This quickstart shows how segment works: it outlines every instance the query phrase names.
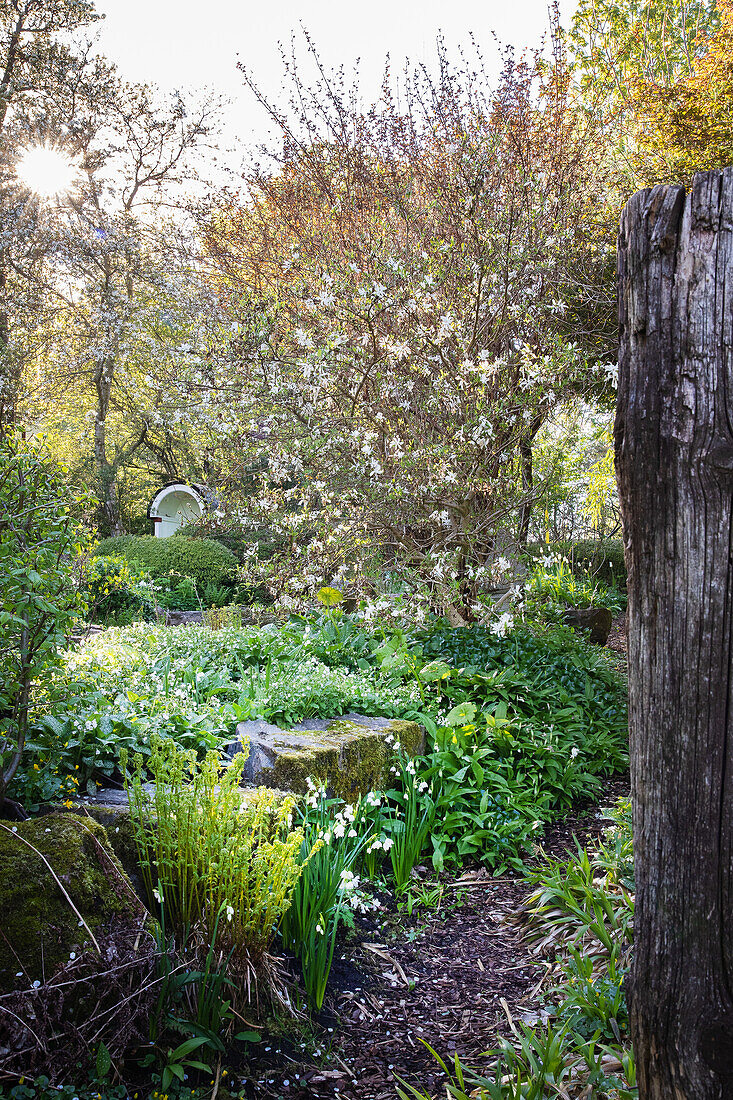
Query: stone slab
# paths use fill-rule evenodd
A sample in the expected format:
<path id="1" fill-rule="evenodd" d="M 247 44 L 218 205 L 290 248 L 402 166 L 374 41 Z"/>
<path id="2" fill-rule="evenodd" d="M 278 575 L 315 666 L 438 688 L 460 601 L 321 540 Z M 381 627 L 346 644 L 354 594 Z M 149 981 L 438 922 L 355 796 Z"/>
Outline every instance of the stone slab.
<path id="1" fill-rule="evenodd" d="M 577 630 L 590 631 L 589 640 L 593 643 L 602 646 L 606 644 L 612 626 L 612 612 L 606 607 L 592 607 L 590 608 L 570 608 L 563 614 L 563 622 Z"/>
<path id="2" fill-rule="evenodd" d="M 287 731 L 260 718 L 237 725 L 237 739 L 228 746 L 230 756 L 242 750 L 243 743 L 248 745 L 248 755 L 243 775 L 250 782 L 300 793 L 306 792 L 308 778 L 325 783 L 329 792 L 350 800 L 373 789 L 380 789 L 386 782 L 393 752 L 386 742 L 387 735 L 396 736 L 410 757 L 425 751 L 425 734 L 421 726 L 415 722 L 356 714 L 352 712 L 337 718 L 304 720 Z"/>

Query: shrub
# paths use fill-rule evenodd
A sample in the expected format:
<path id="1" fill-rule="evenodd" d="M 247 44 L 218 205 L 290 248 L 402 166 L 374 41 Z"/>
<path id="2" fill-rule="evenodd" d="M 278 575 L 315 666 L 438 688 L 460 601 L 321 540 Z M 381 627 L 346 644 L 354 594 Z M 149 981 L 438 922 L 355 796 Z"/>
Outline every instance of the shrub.
<path id="1" fill-rule="evenodd" d="M 581 541 L 570 544 L 567 553 L 574 571 L 590 573 L 597 579 L 607 584 L 625 586 L 627 581 L 627 572 L 624 557 L 622 540 L 597 541 Z"/>
<path id="2" fill-rule="evenodd" d="M 499 868 L 517 864 L 520 851 L 533 843 L 541 824 L 567 809 L 574 799 L 594 793 L 599 777 L 622 769 L 627 763 L 625 685 L 602 655 L 561 626 L 532 631 L 524 626 L 499 639 L 489 627 L 457 628 L 438 626 L 420 633 L 424 656 L 441 657 L 453 666 L 436 684 L 441 700 L 454 706 L 442 720 L 448 728 L 439 728 L 426 776 L 437 791 L 439 827 L 433 831 L 434 865 L 474 856 Z"/>
<path id="3" fill-rule="evenodd" d="M 435 817 L 431 838 L 433 866 L 441 871 L 445 863 L 459 864 L 466 858 L 479 859 L 498 873 L 511 866 L 518 867 L 521 863 L 521 854 L 536 841 L 544 821 L 551 816 L 549 793 L 540 781 L 524 785 L 521 770 L 533 772 L 534 762 L 529 756 L 515 768 L 505 765 L 497 751 L 493 737 L 496 727 L 487 722 L 486 728 L 470 725 L 439 730 L 435 748 L 428 760 L 426 773 L 431 782 L 436 800 Z"/>
<path id="4" fill-rule="evenodd" d="M 202 604 L 197 585 L 193 578 L 176 573 L 171 573 L 163 577 L 156 578 L 153 585 L 158 603 L 162 608 L 181 611 L 198 610 Z"/>
<path id="5" fill-rule="evenodd" d="M 175 537 L 203 538 L 216 541 L 231 551 L 239 562 L 244 562 L 253 552 L 260 561 L 269 560 L 280 546 L 282 541 L 278 539 L 266 527 L 254 529 L 250 526 L 245 526 L 235 521 L 221 520 L 214 514 L 208 513 L 199 519 L 187 523 L 175 533 Z"/>
<path id="6" fill-rule="evenodd" d="M 0 441 L 0 628 L 4 640 L 0 652 L 0 808 L 5 800 L 7 786 L 20 765 L 29 725 L 32 689 L 37 691 L 58 661 L 58 654 L 82 609 L 82 600 L 73 579 L 73 561 L 79 549 L 78 528 L 72 516 L 73 503 L 61 478 L 62 471 L 40 447 L 10 437 Z"/>
<path id="7" fill-rule="evenodd" d="M 473 673 L 503 673 L 500 678 L 493 677 L 486 681 L 487 697 L 521 703 L 521 712 L 531 717 L 535 710 L 552 711 L 552 703 L 539 702 L 536 685 L 558 691 L 556 706 L 563 709 L 567 702 L 586 711 L 587 719 L 607 712 L 614 727 L 625 724 L 625 684 L 613 670 L 603 651 L 580 638 L 567 627 L 560 625 L 541 627 L 516 626 L 505 637 L 498 637 L 490 627 L 452 628 L 443 623 L 416 634 L 426 658 L 442 658 L 456 670 L 446 681 L 440 681 L 441 688 L 448 685 L 449 697 L 457 703 L 466 698 L 480 706 L 482 700 L 481 677 Z"/>
<path id="8" fill-rule="evenodd" d="M 151 742 L 151 754 L 146 764 L 156 783 L 152 794 L 146 789 L 142 755 L 135 756 L 133 774 L 125 779 L 142 874 L 152 912 L 161 910 L 166 927 L 185 937 L 202 924 L 208 941 L 233 956 L 246 969 L 258 966 L 290 904 L 294 888 L 302 872 L 301 855 L 303 831 L 289 829 L 294 802 L 259 788 L 248 803 L 243 803 L 240 781 L 246 755 L 242 752 L 222 771 L 220 754 L 211 750 L 200 764 L 194 752 L 181 751 L 172 741 L 155 738 Z M 126 773 L 127 754 L 123 752 L 120 763 Z"/>
<path id="9" fill-rule="evenodd" d="M 614 615 L 622 611 L 626 603 L 626 595 L 616 588 L 611 588 L 594 576 L 572 569 L 567 559 L 555 555 L 550 561 L 546 558 L 536 561 L 524 587 L 524 612 L 525 618 L 548 622 L 561 622 L 568 607 L 578 608 L 607 607 Z"/>
<path id="10" fill-rule="evenodd" d="M 113 617 L 118 620 L 126 613 L 139 614 L 147 620 L 153 619 L 155 614 L 155 604 L 144 574 L 121 556 L 94 556 L 90 561 L 83 580 L 85 595 L 90 611 L 90 617 L 107 620 Z"/>
<path id="11" fill-rule="evenodd" d="M 207 584 L 232 586 L 235 579 L 237 561 L 231 551 L 212 539 L 189 538 L 182 536 L 167 538 L 158 538 L 154 536 L 128 536 L 114 537 L 102 540 L 96 549 L 99 555 L 119 555 L 130 561 L 140 562 L 153 576 L 163 576 L 172 572 L 193 578 L 202 589 Z"/>
<path id="12" fill-rule="evenodd" d="M 572 542 L 567 541 L 544 544 L 532 544 L 526 550 L 531 561 L 549 554 L 567 558 L 573 572 L 580 575 L 589 574 L 594 580 L 602 582 L 608 585 L 625 587 L 627 582 L 627 573 L 621 539 L 613 540 L 588 540 Z"/>

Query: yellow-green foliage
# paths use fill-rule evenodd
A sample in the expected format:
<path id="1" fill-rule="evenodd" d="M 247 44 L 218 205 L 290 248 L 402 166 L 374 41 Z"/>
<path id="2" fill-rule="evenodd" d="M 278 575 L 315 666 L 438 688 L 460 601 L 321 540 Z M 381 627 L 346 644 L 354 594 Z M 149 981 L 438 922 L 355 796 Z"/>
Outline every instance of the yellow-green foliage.
<path id="1" fill-rule="evenodd" d="M 605 434 L 608 445 L 602 457 L 592 465 L 587 475 L 588 481 L 587 495 L 582 510 L 585 515 L 595 530 L 601 530 L 611 508 L 615 492 L 614 448 L 610 430 Z"/>
<path id="2" fill-rule="evenodd" d="M 202 586 L 208 583 L 220 585 L 233 581 L 236 573 L 237 561 L 231 551 L 214 540 L 203 538 L 189 538 L 183 535 L 167 538 L 160 538 L 153 536 L 130 536 L 105 538 L 97 545 L 96 554 L 103 556 L 121 556 L 129 560 L 139 562 L 152 576 L 161 576 L 174 572 L 191 577 Z"/>
<path id="3" fill-rule="evenodd" d="M 302 870 L 300 855 L 303 833 L 290 827 L 294 800 L 262 789 L 247 799 L 240 783 L 246 752 L 240 754 L 225 768 L 218 753 L 211 750 L 200 763 L 194 753 L 181 750 L 170 740 L 154 739 L 147 767 L 154 774 L 154 789 L 145 788 L 142 757 L 135 756 L 133 776 L 126 781 L 130 807 L 143 874 L 152 904 L 160 903 L 166 925 L 184 933 L 203 923 L 210 940 L 256 963 L 268 946 L 281 919 L 290 904 L 292 892 Z"/>
<path id="4" fill-rule="evenodd" d="M 228 605 L 220 607 L 213 607 L 203 612 L 203 621 L 210 629 L 215 631 L 224 628 L 230 627 L 238 629 L 242 628 L 242 609 L 237 605 Z"/>

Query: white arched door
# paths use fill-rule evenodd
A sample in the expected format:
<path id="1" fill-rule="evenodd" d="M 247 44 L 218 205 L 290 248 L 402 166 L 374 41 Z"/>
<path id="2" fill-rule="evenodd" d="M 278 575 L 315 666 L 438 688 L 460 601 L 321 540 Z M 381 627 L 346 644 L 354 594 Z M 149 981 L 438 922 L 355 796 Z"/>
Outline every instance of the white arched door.
<path id="1" fill-rule="evenodd" d="M 204 513 L 205 505 L 201 495 L 190 486 L 180 483 L 175 483 L 159 490 L 150 506 L 149 514 L 154 526 L 154 532 L 157 537 L 170 537 L 183 525 L 199 518 Z"/>

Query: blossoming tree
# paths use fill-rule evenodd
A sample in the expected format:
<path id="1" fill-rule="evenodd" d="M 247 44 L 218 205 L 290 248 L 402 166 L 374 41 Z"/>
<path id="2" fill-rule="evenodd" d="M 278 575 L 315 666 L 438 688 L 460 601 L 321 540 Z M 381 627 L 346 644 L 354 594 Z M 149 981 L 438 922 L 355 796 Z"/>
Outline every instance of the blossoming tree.
<path id="1" fill-rule="evenodd" d="M 452 66 L 441 46 L 439 80 L 422 71 L 407 73 L 402 107 L 387 76 L 380 103 L 364 111 L 339 79 L 324 72 L 312 90 L 291 65 L 296 116 L 271 111 L 285 138 L 279 161 L 254 170 L 243 189 L 209 226 L 209 246 L 220 272 L 221 294 L 241 330 L 240 403 L 243 425 L 233 474 L 259 483 L 243 508 L 252 521 L 276 526 L 282 553 L 271 562 L 271 575 L 287 600 L 300 598 L 325 582 L 369 590 L 378 572 L 415 595 L 459 624 L 486 615 L 484 593 L 499 582 L 512 548 L 526 536 L 530 510 L 540 491 L 532 472 L 532 439 L 560 399 L 605 383 L 597 367 L 608 354 L 611 255 L 602 218 L 600 165 L 591 122 L 576 109 L 563 60 L 516 65 L 508 58 L 497 88 L 489 89 L 484 72 Z"/>

